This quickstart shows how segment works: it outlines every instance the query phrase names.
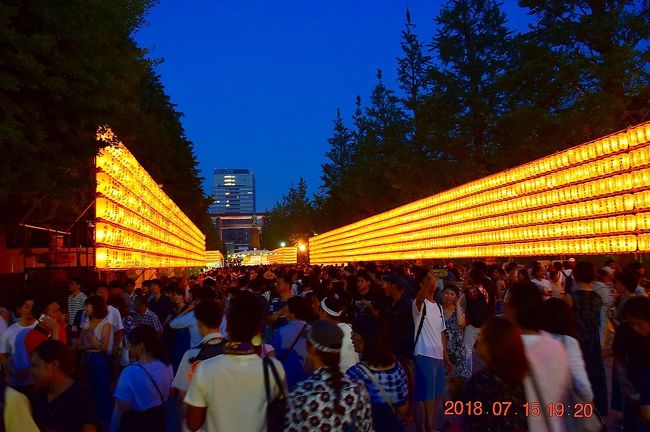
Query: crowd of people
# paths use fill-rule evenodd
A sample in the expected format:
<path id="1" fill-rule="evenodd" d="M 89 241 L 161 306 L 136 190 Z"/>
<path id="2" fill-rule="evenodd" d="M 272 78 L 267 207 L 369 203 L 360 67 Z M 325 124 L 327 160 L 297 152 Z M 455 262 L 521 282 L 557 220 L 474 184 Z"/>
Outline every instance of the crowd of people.
<path id="1" fill-rule="evenodd" d="M 187 279 L 161 278 L 136 283 L 129 279 L 86 286 L 80 278 L 70 280 L 68 300 L 48 297 L 48 290 L 23 297 L 0 311 L 0 356 L 4 376 L 0 396 L 4 417 L 0 431 L 209 431 L 402 431 L 411 428 L 420 431 L 598 431 L 610 409 L 623 412 L 621 430 L 635 432 L 650 430 L 650 304 L 644 266 L 634 261 L 621 269 L 612 258 L 599 265 L 571 259 L 563 262 L 486 264 L 480 260 L 467 265 L 433 265 L 360 263 L 344 266 L 286 265 L 214 269 Z M 611 381 L 607 377 L 604 356 L 613 354 Z"/>

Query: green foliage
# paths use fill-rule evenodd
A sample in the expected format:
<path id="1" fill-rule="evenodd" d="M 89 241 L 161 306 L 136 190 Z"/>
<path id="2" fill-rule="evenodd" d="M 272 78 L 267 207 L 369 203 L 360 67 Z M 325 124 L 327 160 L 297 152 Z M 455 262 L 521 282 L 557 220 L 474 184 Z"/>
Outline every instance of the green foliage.
<path id="1" fill-rule="evenodd" d="M 181 115 L 170 101 L 154 69 L 155 63 L 145 57 L 146 52 L 137 46 L 131 35 L 143 24 L 146 12 L 155 2 L 151 0 L 57 0 L 41 2 L 9 0 L 0 3 L 0 103 L 3 108 L 0 118 L 0 144 L 3 154 L 0 160 L 0 223 L 11 227 L 37 202 L 44 197 L 28 222 L 53 226 L 65 226 L 75 219 L 92 200 L 94 191 L 94 158 L 100 144 L 94 139 L 98 125 L 109 125 L 165 191 L 208 236 L 208 248 L 218 248 L 220 244 L 216 230 L 207 215 L 208 202 L 203 192 L 192 145 L 186 138 L 180 121 Z"/>
<path id="2" fill-rule="evenodd" d="M 408 10 L 401 43 L 403 55 L 397 59 L 398 92 L 391 90 L 379 79 L 365 108 L 358 95 L 349 130 L 338 111 L 323 174 L 323 186 L 315 198 L 317 231 L 331 229 L 396 206 L 523 163 L 648 119 L 650 108 L 650 2 L 629 0 L 589 2 L 581 0 L 521 0 L 519 4 L 537 19 L 528 32 L 514 34 L 508 28 L 500 3 L 493 0 L 448 0 L 435 20 L 438 29 L 427 51 L 418 38 Z"/>
<path id="3" fill-rule="evenodd" d="M 280 243 L 285 241 L 287 245 L 297 244 L 300 241 L 306 241 L 313 233 L 313 205 L 307 195 L 307 184 L 301 176 L 296 187 L 292 184 L 287 194 L 283 195 L 282 200 L 275 205 L 265 220 L 264 227 L 261 237 L 261 242 L 264 249 L 272 250 L 280 247 Z"/>

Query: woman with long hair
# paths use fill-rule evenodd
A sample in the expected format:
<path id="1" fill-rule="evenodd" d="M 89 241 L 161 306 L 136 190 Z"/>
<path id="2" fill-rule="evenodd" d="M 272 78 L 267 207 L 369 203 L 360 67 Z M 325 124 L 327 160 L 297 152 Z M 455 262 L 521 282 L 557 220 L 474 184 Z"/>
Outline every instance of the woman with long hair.
<path id="1" fill-rule="evenodd" d="M 328 430 L 333 432 L 353 430 L 362 432 L 373 431 L 370 397 L 363 383 L 344 375 L 339 367 L 340 355 L 343 339 L 343 331 L 333 322 L 326 320 L 317 320 L 312 325 L 307 336 L 307 349 L 311 362 L 315 367 L 314 373 L 305 380 L 297 384 L 289 396 L 286 430 L 291 431 L 311 430 L 316 425 L 323 430 Z"/>
<path id="2" fill-rule="evenodd" d="M 120 375 L 114 394 L 116 401 L 110 428 L 111 432 L 153 432 L 166 430 L 167 424 L 166 402 L 169 396 L 173 377 L 172 368 L 164 359 L 163 346 L 155 329 L 147 325 L 139 325 L 132 330 L 128 341 L 130 356 L 137 361 L 126 367 Z"/>
<path id="3" fill-rule="evenodd" d="M 507 319 L 497 317 L 488 320 L 482 329 L 481 337 L 478 342 L 477 347 L 478 354 L 486 361 L 486 367 L 472 376 L 465 389 L 465 399 L 472 409 L 480 401 L 483 411 L 490 412 L 490 415 L 465 415 L 463 424 L 464 430 L 470 432 L 500 431 L 519 432 L 528 430 L 527 421 L 522 405 L 527 401 L 524 386 L 524 380 L 528 373 L 528 365 L 521 336 L 515 324 Z M 508 413 L 503 415 L 494 415 L 497 409 Z"/>
<path id="4" fill-rule="evenodd" d="M 100 424 L 100 429 L 108 424 L 110 417 L 111 400 L 110 395 L 110 381 L 111 371 L 109 357 L 113 349 L 114 335 L 112 326 L 108 320 L 108 308 L 102 296 L 92 295 L 85 300 L 87 318 L 87 327 L 83 329 L 77 349 L 82 352 L 82 359 L 85 366 L 85 370 L 98 412 Z"/>

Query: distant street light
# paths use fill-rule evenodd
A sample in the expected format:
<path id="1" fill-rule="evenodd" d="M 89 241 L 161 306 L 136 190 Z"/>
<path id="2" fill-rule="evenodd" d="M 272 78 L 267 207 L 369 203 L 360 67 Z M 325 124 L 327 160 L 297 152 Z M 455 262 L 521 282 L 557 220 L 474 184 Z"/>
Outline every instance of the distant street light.
<path id="1" fill-rule="evenodd" d="M 282 241 L 281 243 L 280 241 L 280 247 L 284 247 L 286 246 L 286 242 Z"/>
<path id="2" fill-rule="evenodd" d="M 302 252 L 304 252 L 306 250 L 306 246 L 303 244 L 299 244 L 298 249 Z"/>

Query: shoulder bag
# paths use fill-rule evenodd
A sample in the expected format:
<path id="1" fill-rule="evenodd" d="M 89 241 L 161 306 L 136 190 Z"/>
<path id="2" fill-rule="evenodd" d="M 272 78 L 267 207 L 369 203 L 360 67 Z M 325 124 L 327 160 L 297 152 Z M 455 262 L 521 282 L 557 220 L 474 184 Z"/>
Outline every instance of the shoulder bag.
<path id="1" fill-rule="evenodd" d="M 286 413 L 287 411 L 287 398 L 284 389 L 283 383 L 280 379 L 276 368 L 272 360 L 267 357 L 263 358 L 264 379 L 267 404 L 267 432 L 279 432 L 284 431 Z M 269 373 L 270 368 L 274 380 L 279 390 L 279 396 L 273 399 L 271 393 L 271 389 Z"/>
<path id="2" fill-rule="evenodd" d="M 578 404 L 585 405 L 589 403 L 593 409 L 593 416 L 577 418 L 571 416 L 567 417 L 567 430 L 581 432 L 598 432 L 606 430 L 604 422 L 601 416 L 596 409 L 592 402 L 585 401 L 579 394 L 576 389 L 572 378 L 572 385 L 567 402 L 569 404 L 573 407 Z M 568 347 L 566 343 L 566 336 L 562 334 L 562 342 L 568 352 Z"/>
<path id="3" fill-rule="evenodd" d="M 404 430 L 404 428 L 397 415 L 394 407 L 390 401 L 389 396 L 369 368 L 364 364 L 360 362 L 359 366 L 373 383 L 379 392 L 386 405 L 391 410 L 382 415 L 379 412 L 380 408 L 372 404 L 373 420 L 374 428 L 377 430 L 382 430 L 400 432 Z"/>
<path id="4" fill-rule="evenodd" d="M 123 414 L 120 424 L 119 432 L 152 432 L 165 431 L 167 428 L 167 418 L 166 401 L 161 390 L 149 372 L 141 364 L 135 363 L 130 366 L 136 366 L 142 369 L 148 377 L 158 393 L 161 404 L 147 410 L 139 412 L 132 409 Z"/>

